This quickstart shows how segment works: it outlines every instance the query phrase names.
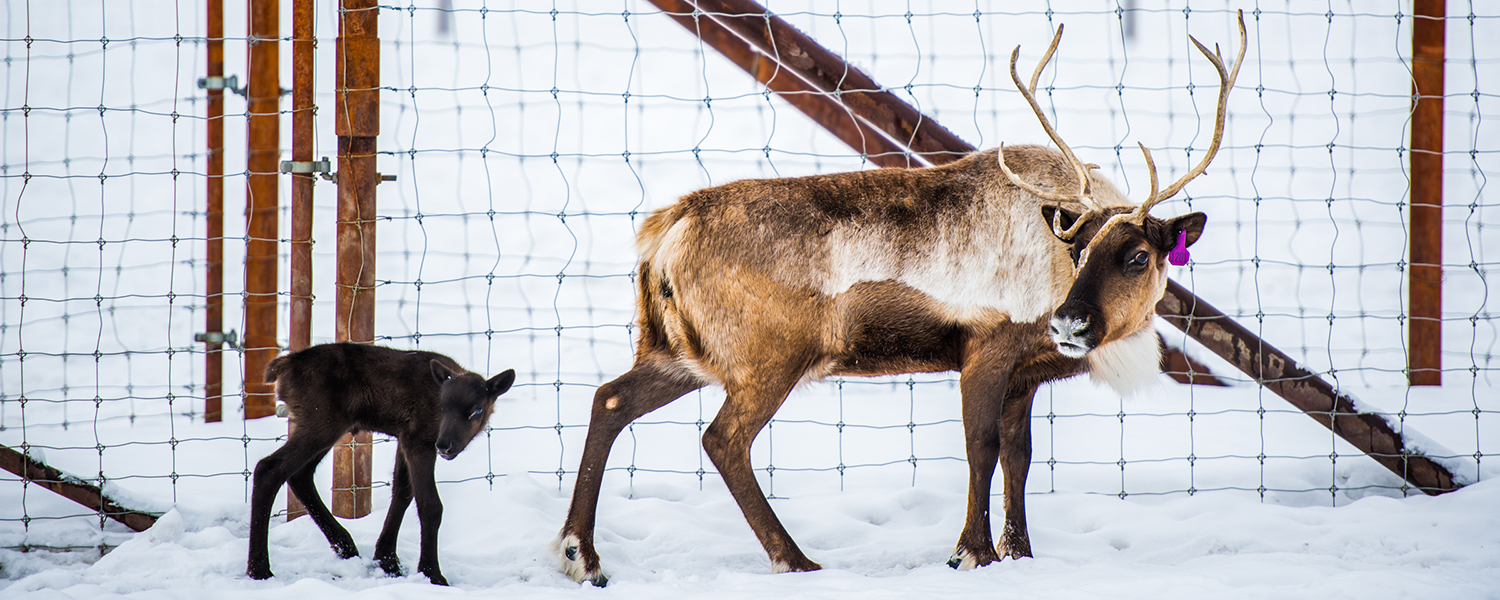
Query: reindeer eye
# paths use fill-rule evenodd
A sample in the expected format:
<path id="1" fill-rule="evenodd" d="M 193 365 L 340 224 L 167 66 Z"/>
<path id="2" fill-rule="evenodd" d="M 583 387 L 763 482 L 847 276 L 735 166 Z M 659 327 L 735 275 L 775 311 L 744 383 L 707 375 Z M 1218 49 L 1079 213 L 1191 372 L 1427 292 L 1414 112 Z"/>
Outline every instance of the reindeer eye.
<path id="1" fill-rule="evenodd" d="M 476 408 L 469 416 L 469 420 L 474 420 L 480 418 L 483 414 L 483 408 Z"/>
<path id="2" fill-rule="evenodd" d="M 1149 261 L 1149 254 L 1144 251 L 1139 251 L 1134 255 L 1132 256 L 1129 262 L 1129 265 L 1134 266 L 1145 266 Z"/>

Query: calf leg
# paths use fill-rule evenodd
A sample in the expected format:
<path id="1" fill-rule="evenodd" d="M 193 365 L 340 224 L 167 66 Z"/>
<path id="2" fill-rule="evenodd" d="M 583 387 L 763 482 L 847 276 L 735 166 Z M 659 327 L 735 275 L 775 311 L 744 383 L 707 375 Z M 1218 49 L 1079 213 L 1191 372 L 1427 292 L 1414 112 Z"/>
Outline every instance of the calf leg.
<path id="1" fill-rule="evenodd" d="M 447 586 L 448 582 L 440 570 L 437 551 L 437 537 L 442 518 L 443 507 L 436 488 L 434 466 L 437 453 L 433 444 L 414 444 L 400 443 L 400 452 L 406 464 L 421 527 L 421 539 L 418 571 L 426 575 L 433 584 Z"/>
<path id="2" fill-rule="evenodd" d="M 404 516 L 413 499 L 412 485 L 401 444 L 398 442 L 392 485 L 392 498 L 382 530 L 376 544 L 375 559 L 384 572 L 390 576 L 401 576 L 402 572 L 396 549 L 396 543 Z"/>
<path id="3" fill-rule="evenodd" d="M 600 567 L 599 557 L 594 547 L 594 533 L 597 505 L 605 467 L 613 443 L 623 429 L 636 419 L 704 385 L 701 380 L 672 366 L 650 361 L 639 361 L 630 371 L 598 388 L 595 395 L 584 449 L 567 518 L 553 548 L 559 555 L 562 571 L 578 582 L 588 581 L 597 586 L 604 586 L 608 581 Z"/>
<path id="4" fill-rule="evenodd" d="M 336 441 L 342 431 L 318 432 L 308 427 L 295 432 L 284 445 L 257 463 L 254 474 L 251 499 L 250 537 L 246 574 L 253 579 L 267 579 L 273 575 L 269 567 L 268 548 L 269 519 L 273 503 L 278 491 L 294 473 L 298 473 L 326 453 Z M 335 536 L 329 535 L 330 541 Z"/>
<path id="5" fill-rule="evenodd" d="M 1013 558 L 1032 557 L 1025 511 L 1025 491 L 1032 453 L 1031 426 L 1031 412 L 1036 386 L 1016 391 L 1007 397 L 1000 418 L 1000 463 L 1004 484 L 1005 520 L 997 553 Z"/>
<path id="6" fill-rule="evenodd" d="M 750 447 L 755 437 L 785 400 L 797 380 L 794 375 L 789 381 L 758 380 L 746 385 L 726 385 L 728 397 L 702 438 L 704 449 L 720 473 L 769 557 L 776 572 L 820 570 L 820 566 L 804 555 L 776 516 L 755 477 L 750 459 Z"/>
<path id="7" fill-rule="evenodd" d="M 333 549 L 340 558 L 347 559 L 358 556 L 357 546 L 348 532 L 331 513 L 317 492 L 314 477 L 317 467 L 328 451 L 324 450 L 293 475 L 288 482 L 292 492 L 302 503 L 310 516 L 324 534 Z"/>

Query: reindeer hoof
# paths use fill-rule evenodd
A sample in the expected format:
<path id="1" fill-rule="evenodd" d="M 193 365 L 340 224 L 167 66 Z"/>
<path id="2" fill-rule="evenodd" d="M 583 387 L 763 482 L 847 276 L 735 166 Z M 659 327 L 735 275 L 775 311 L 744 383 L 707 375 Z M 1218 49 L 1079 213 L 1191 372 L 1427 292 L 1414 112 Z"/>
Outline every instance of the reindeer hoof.
<path id="1" fill-rule="evenodd" d="M 426 574 L 432 584 L 442 586 L 449 586 L 449 584 L 445 577 L 439 572 L 426 573 Z"/>
<path id="2" fill-rule="evenodd" d="M 965 571 L 990 564 L 999 560 L 999 557 L 991 553 L 987 556 L 972 552 L 967 549 L 960 547 L 951 555 L 946 564 L 956 570 Z"/>
<path id="3" fill-rule="evenodd" d="M 821 565 L 803 557 L 786 562 L 772 561 L 773 573 L 798 572 L 808 572 L 821 570 Z"/>
<path id="4" fill-rule="evenodd" d="M 560 534 L 551 545 L 559 560 L 559 570 L 576 582 L 582 583 L 587 582 L 597 587 L 604 587 L 608 581 L 608 577 L 604 575 L 599 567 L 597 554 L 586 551 L 582 548 L 579 538 L 572 534 Z"/>

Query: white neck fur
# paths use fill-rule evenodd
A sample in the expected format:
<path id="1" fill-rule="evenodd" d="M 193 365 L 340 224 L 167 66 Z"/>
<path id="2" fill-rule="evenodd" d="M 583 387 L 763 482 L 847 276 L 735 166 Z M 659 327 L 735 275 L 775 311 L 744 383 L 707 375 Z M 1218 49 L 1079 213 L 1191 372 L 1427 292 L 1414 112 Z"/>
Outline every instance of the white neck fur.
<path id="1" fill-rule="evenodd" d="M 1161 352 L 1154 327 L 1148 326 L 1127 337 L 1097 347 L 1087 355 L 1090 378 L 1094 381 L 1112 388 L 1122 396 L 1130 396 L 1159 383 Z"/>

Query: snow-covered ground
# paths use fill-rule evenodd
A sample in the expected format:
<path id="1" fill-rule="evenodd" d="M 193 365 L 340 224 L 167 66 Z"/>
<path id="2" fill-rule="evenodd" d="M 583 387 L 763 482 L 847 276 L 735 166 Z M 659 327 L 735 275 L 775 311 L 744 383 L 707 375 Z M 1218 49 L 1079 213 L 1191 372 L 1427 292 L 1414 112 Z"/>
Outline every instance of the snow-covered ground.
<path id="1" fill-rule="evenodd" d="M 753 448 L 755 467 L 782 521 L 823 572 L 776 575 L 697 442 L 722 395 L 705 389 L 644 418 L 617 442 L 601 502 L 598 538 L 610 587 L 582 589 L 559 573 L 547 548 L 565 515 L 594 387 L 630 366 L 633 234 L 644 213 L 690 190 L 731 180 L 869 168 L 863 160 L 643 2 L 468 2 L 403 4 L 381 10 L 384 80 L 380 169 L 399 178 L 380 187 L 377 331 L 385 344 L 442 351 L 486 375 L 511 367 L 521 373 L 481 441 L 437 471 L 446 510 L 439 551 L 452 590 L 384 576 L 368 560 L 387 503 L 393 443 L 376 442 L 374 514 L 346 522 L 365 557 L 338 561 L 310 520 L 272 520 L 272 581 L 245 579 L 249 472 L 286 431 L 280 419 L 240 420 L 231 397 L 223 423 L 202 422 L 202 356 L 191 336 L 203 327 L 203 107 L 193 82 L 204 72 L 199 1 L 8 3 L 5 7 L 0 301 L 0 441 L 105 486 L 128 506 L 166 513 L 152 530 L 137 535 L 45 490 L 0 472 L 0 597 L 420 597 L 957 596 L 1126 597 L 1500 597 L 1500 385 L 1489 283 L 1500 244 L 1486 174 L 1500 172 L 1494 81 L 1500 81 L 1500 12 L 1450 2 L 1444 306 L 1444 387 L 1404 387 L 1406 143 L 1410 20 L 1405 3 L 1278 4 L 1247 14 L 1251 44 L 1235 95 L 1224 148 L 1208 173 L 1155 213 L 1208 212 L 1209 232 L 1173 277 L 1397 424 L 1472 485 L 1440 498 L 1404 493 L 1401 480 L 1167 326 L 1162 333 L 1237 385 L 1210 389 L 1170 384 L 1126 400 L 1080 379 L 1038 392 L 1028 509 L 1036 558 L 957 573 L 945 565 L 963 520 L 966 473 L 953 376 L 824 381 L 797 391 Z M 1185 35 L 1232 50 L 1231 2 L 1050 7 L 1047 3 L 771 2 L 767 5 L 977 147 L 1046 140 L 1009 80 L 1005 59 L 1018 43 L 1028 71 L 1059 22 L 1068 30 L 1041 97 L 1073 149 L 1138 197 L 1147 177 L 1134 141 L 1152 147 L 1163 179 L 1174 179 L 1196 161 L 1211 130 L 1212 73 Z M 237 328 L 242 190 L 243 100 L 228 99 L 228 326 Z M 332 340 L 333 186 L 317 184 L 314 341 Z M 319 2 L 319 156 L 331 154 L 333 2 Z M 404 523 L 399 554 L 414 567 L 419 525 L 413 510 Z M 243 39 L 227 42 L 227 72 L 243 74 Z M 241 36 L 243 11 L 231 6 L 226 32 Z M 236 390 L 241 366 L 226 359 L 226 388 Z"/>

